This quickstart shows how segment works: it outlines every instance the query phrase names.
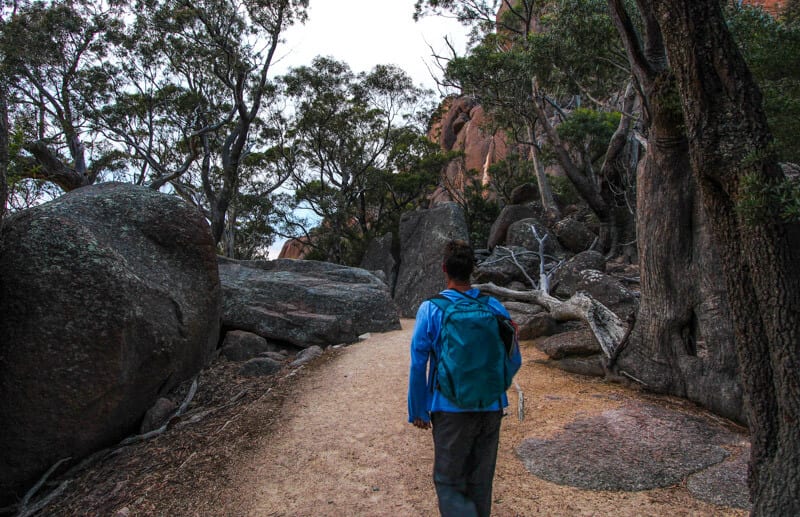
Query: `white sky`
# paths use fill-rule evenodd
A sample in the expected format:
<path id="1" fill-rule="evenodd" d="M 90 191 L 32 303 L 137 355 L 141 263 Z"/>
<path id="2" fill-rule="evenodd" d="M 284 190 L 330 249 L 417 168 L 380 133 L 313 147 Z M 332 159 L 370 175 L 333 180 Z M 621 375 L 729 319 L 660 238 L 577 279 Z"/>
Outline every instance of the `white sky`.
<path id="1" fill-rule="evenodd" d="M 285 67 L 307 65 L 318 55 L 331 56 L 350 65 L 354 72 L 366 71 L 378 64 L 393 64 L 403 69 L 413 78 L 414 82 L 433 89 L 435 85 L 425 65 L 433 62 L 429 45 L 441 54 L 448 54 L 443 37 L 447 36 L 454 43 L 459 54 L 463 54 L 466 40 L 466 29 L 455 20 L 438 17 L 426 17 L 417 22 L 412 19 L 415 0 L 310 0 L 309 19 L 306 24 L 292 27 L 286 34 L 286 43 L 281 46 L 277 55 L 284 56 L 276 66 L 280 74 Z"/>
<path id="2" fill-rule="evenodd" d="M 279 61 L 274 63 L 273 74 L 282 74 L 290 67 L 308 65 L 318 55 L 329 56 L 347 63 L 354 72 L 368 71 L 378 64 L 393 64 L 407 72 L 416 84 L 435 90 L 435 84 L 426 65 L 435 70 L 430 46 L 439 54 L 450 55 L 444 40 L 445 35 L 452 42 L 460 55 L 464 53 L 468 30 L 454 20 L 437 17 L 426 17 L 417 22 L 412 19 L 415 0 L 310 0 L 308 20 L 306 24 L 292 27 L 285 35 L 286 42 L 280 46 L 276 55 Z M 269 248 L 269 259 L 276 259 L 285 240 L 281 239 Z"/>

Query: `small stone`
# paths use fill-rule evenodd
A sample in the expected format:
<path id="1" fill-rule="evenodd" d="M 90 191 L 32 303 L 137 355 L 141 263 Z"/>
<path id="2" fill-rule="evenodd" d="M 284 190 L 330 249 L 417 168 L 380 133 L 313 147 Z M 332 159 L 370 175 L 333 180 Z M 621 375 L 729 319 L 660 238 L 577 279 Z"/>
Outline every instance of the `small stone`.
<path id="1" fill-rule="evenodd" d="M 323 351 L 322 347 L 316 346 L 312 346 L 306 349 L 305 349 L 299 353 L 295 359 L 291 364 L 292 367 L 296 367 L 301 366 L 322 355 Z"/>
<path id="2" fill-rule="evenodd" d="M 253 377 L 270 375 L 276 373 L 282 367 L 281 363 L 270 358 L 266 357 L 258 357 L 245 362 L 239 372 L 240 375 L 248 377 Z"/>

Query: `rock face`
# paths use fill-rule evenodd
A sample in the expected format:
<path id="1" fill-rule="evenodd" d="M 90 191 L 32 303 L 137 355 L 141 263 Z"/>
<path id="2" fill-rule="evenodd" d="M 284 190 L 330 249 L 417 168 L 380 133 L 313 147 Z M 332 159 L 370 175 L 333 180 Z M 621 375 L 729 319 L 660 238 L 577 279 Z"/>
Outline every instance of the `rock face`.
<path id="1" fill-rule="evenodd" d="M 487 259 L 477 266 L 473 274 L 474 283 L 486 283 L 491 282 L 503 286 L 509 285 L 513 282 L 519 282 L 529 289 L 533 288 L 525 274 L 537 281 L 539 276 L 539 255 L 525 248 L 517 246 L 498 247 Z"/>
<path id="2" fill-rule="evenodd" d="M 370 243 L 367 249 L 360 265 L 361 268 L 370 271 L 381 271 L 385 277 L 386 282 L 392 289 L 395 283 L 397 275 L 397 262 L 392 252 L 392 243 L 393 237 L 392 233 L 388 233 L 383 236 L 375 239 Z"/>
<path id="3" fill-rule="evenodd" d="M 505 244 L 508 229 L 510 225 L 520 220 L 534 218 L 539 215 L 539 211 L 531 204 L 516 204 L 514 205 L 508 205 L 502 209 L 500 214 L 491 227 L 488 239 L 487 245 L 490 250 L 496 246 Z"/>
<path id="4" fill-rule="evenodd" d="M 535 218 L 517 220 L 508 227 L 506 240 L 508 246 L 520 246 L 538 253 L 539 249 L 539 242 L 537 241 L 531 228 L 534 227 L 538 233 L 539 237 L 547 236 L 544 242 L 544 253 L 551 256 L 563 254 L 563 249 L 556 238 L 552 235 L 548 229 L 542 222 Z"/>
<path id="5" fill-rule="evenodd" d="M 597 237 L 585 224 L 574 218 L 568 217 L 556 223 L 554 227 L 554 232 L 559 242 L 568 250 L 574 253 L 580 253 L 590 248 Z"/>
<path id="6" fill-rule="evenodd" d="M 311 248 L 306 237 L 300 237 L 302 238 L 289 239 L 284 243 L 278 256 L 279 259 L 302 259 L 306 257 L 311 250 Z"/>
<path id="7" fill-rule="evenodd" d="M 489 166 L 504 159 L 509 152 L 502 132 L 491 134 L 484 131 L 482 127 L 485 120 L 485 114 L 483 109 L 474 98 L 467 96 L 447 98 L 440 109 L 442 114 L 439 119 L 435 120 L 429 133 L 429 138 L 440 145 L 444 151 L 459 151 L 463 153 L 463 158 L 458 158 L 449 164 L 446 173 L 448 183 L 462 190 L 467 182 L 466 171 L 475 170 L 480 172 L 481 182 L 486 180 Z M 448 201 L 450 196 L 441 188 L 433 197 L 434 203 Z"/>
<path id="8" fill-rule="evenodd" d="M 0 414 L 0 506 L 16 496 L 58 460 L 67 457 L 77 459 L 117 441 L 138 429 L 142 416 L 161 395 L 205 366 L 216 346 L 219 332 L 220 292 L 215 249 L 207 223 L 198 212 L 179 199 L 144 188 L 124 184 L 108 183 L 75 190 L 52 202 L 9 216 L 4 224 L 0 254 Z"/>
<path id="9" fill-rule="evenodd" d="M 402 317 L 415 317 L 418 308 L 422 301 L 435 295 L 446 286 L 441 268 L 443 249 L 447 242 L 454 239 L 469 240 L 469 235 L 464 214 L 460 206 L 454 203 L 446 203 L 435 208 L 404 213 L 400 221 L 401 258 L 394 299 Z"/>
<path id="10" fill-rule="evenodd" d="M 323 346 L 357 341 L 359 335 L 368 332 L 383 332 L 400 328 L 398 314 L 385 283 L 365 270 L 315 261 L 281 259 L 273 261 L 239 261 L 219 258 L 219 272 L 223 290 L 223 310 L 222 323 L 225 328 L 245 331 L 257 334 L 269 340 L 285 342 L 303 349 L 317 344 Z"/>

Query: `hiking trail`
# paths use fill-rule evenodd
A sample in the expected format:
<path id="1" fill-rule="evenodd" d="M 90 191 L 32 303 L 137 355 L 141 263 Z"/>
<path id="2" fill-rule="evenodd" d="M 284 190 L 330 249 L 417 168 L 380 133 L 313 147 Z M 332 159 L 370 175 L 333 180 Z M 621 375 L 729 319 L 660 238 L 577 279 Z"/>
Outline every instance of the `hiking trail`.
<path id="1" fill-rule="evenodd" d="M 406 400 L 410 337 L 414 320 L 402 320 L 402 330 L 372 335 L 364 341 L 340 349 L 328 362 L 298 375 L 297 384 L 287 397 L 275 426 L 252 443 L 252 448 L 228 470 L 216 498 L 220 515 L 285 516 L 391 515 L 396 516 L 437 515 L 436 498 L 431 477 L 433 450 L 431 433 L 408 425 Z M 514 449 L 526 438 L 548 438 L 576 419 L 595 415 L 643 397 L 637 392 L 597 379 L 568 374 L 532 361 L 545 357 L 529 343 L 522 343 L 523 366 L 516 378 L 525 393 L 526 417 L 522 423 L 516 417 L 517 394 L 509 390 L 509 415 L 503 420 L 494 489 L 493 516 L 560 515 L 670 516 L 688 515 L 747 515 L 745 511 L 706 503 L 695 499 L 683 484 L 660 489 L 632 492 L 583 490 L 544 481 L 527 472 Z"/>

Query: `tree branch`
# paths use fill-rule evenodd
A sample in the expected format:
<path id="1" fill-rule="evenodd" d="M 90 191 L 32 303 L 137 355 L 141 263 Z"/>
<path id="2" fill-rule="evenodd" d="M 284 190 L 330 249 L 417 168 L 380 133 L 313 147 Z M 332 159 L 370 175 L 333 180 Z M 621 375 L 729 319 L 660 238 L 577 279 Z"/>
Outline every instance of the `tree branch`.
<path id="1" fill-rule="evenodd" d="M 487 294 L 495 295 L 504 298 L 534 303 L 543 307 L 548 310 L 553 318 L 560 321 L 581 320 L 587 323 L 602 349 L 606 357 L 613 357 L 617 348 L 626 335 L 627 328 L 620 318 L 601 303 L 582 292 L 576 293 L 566 301 L 561 301 L 540 290 L 534 291 L 517 291 L 497 286 L 491 282 L 486 284 L 478 284 L 471 286 Z"/>

